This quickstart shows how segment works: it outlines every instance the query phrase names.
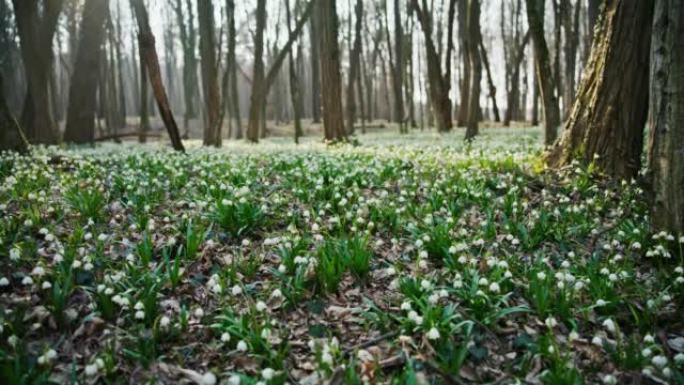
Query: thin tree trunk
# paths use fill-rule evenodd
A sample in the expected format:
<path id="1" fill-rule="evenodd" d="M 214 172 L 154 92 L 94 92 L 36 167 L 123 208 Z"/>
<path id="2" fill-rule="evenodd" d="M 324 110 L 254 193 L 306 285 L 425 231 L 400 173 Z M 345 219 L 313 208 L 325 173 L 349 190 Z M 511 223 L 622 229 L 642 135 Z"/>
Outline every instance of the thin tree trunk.
<path id="1" fill-rule="evenodd" d="M 560 111 L 558 103 L 558 99 L 554 92 L 553 76 L 548 49 L 544 35 L 543 17 L 539 10 L 536 0 L 526 0 L 528 21 L 530 32 L 534 45 L 536 77 L 539 81 L 541 98 L 543 103 L 544 119 L 544 141 L 546 145 L 551 145 L 555 141 L 560 123 Z"/>
<path id="2" fill-rule="evenodd" d="M 680 235 L 684 233 L 684 152 L 684 38 L 684 3 L 678 0 L 655 0 L 655 6 L 651 53 L 651 63 L 650 82 L 651 104 L 650 132 L 648 148 L 649 169 L 654 196 L 652 210 L 653 225 L 656 230 L 663 230 Z"/>
<path id="3" fill-rule="evenodd" d="M 486 71 L 489 90 L 489 95 L 492 102 L 492 108 L 495 122 L 500 122 L 501 119 L 497 103 L 496 94 L 497 91 L 493 79 L 489 63 L 487 52 L 482 40 L 482 36 L 480 33 L 479 40 L 479 48 L 483 64 Z"/>
<path id="4" fill-rule="evenodd" d="M 360 62 L 361 49 L 362 49 L 361 33 L 363 18 L 363 0 L 357 0 L 354 10 L 356 19 L 355 24 L 355 34 L 353 43 L 350 54 L 350 66 L 347 91 L 347 116 L 348 122 L 347 124 L 348 134 L 354 134 L 354 125 L 356 118 L 355 84 L 359 78 Z"/>
<path id="5" fill-rule="evenodd" d="M 302 135 L 301 114 L 301 97 L 299 84 L 299 80 L 297 74 L 297 70 L 291 49 L 288 56 L 290 96 L 293 110 L 294 132 L 294 142 L 298 144 L 300 136 Z M 288 32 L 288 36 L 292 36 L 291 21 L 291 13 L 289 0 L 285 0 L 286 12 L 286 19 Z M 298 55 L 298 59 L 302 58 Z"/>
<path id="6" fill-rule="evenodd" d="M 517 48 L 511 67 L 512 71 L 510 79 L 510 89 L 507 95 L 507 108 L 504 117 L 503 126 L 508 127 L 513 119 L 517 108 L 519 95 L 520 94 L 519 89 L 521 64 L 525 56 L 525 50 L 530 38 L 530 32 L 528 31 L 524 36 L 522 42 Z"/>
<path id="7" fill-rule="evenodd" d="M 648 109 L 648 81 L 650 41 L 654 0 L 606 0 L 605 6 L 589 60 L 570 116 L 565 126 L 563 136 L 547 155 L 546 159 L 550 166 L 556 167 L 568 164 L 577 159 L 585 163 L 593 162 L 610 176 L 628 179 L 636 176 L 640 168 L 644 126 L 646 122 Z"/>
<path id="8" fill-rule="evenodd" d="M 150 27 L 147 11 L 142 0 L 130 0 L 135 10 L 135 14 L 139 30 L 138 35 L 138 40 L 144 63 L 147 70 L 160 114 L 168 132 L 173 147 L 176 151 L 185 152 L 176 123 L 169 105 L 167 96 L 162 81 L 155 45 L 155 39 Z"/>
<path id="9" fill-rule="evenodd" d="M 138 47 L 139 55 L 139 67 L 140 81 L 139 85 L 140 92 L 139 117 L 140 115 L 139 128 L 140 134 L 138 140 L 141 143 L 146 142 L 146 136 L 150 129 L 150 125 L 148 105 L 149 86 L 148 75 L 148 71 L 143 58 L 142 46 L 139 43 Z"/>
<path id="10" fill-rule="evenodd" d="M 320 123 L 321 115 L 321 94 L 320 81 L 319 50 L 317 41 L 320 27 L 318 26 L 316 17 L 311 17 L 309 23 L 310 29 L 309 33 L 310 39 L 311 81 L 311 99 L 312 117 L 313 123 Z"/>
<path id="11" fill-rule="evenodd" d="M 394 0 L 394 43 L 395 47 L 393 69 L 392 73 L 393 77 L 394 109 L 394 120 L 400 127 L 400 132 L 405 133 L 405 123 L 404 110 L 403 89 L 404 85 L 403 74 L 404 69 L 403 36 L 401 21 L 401 9 L 399 0 Z"/>
<path id="12" fill-rule="evenodd" d="M 228 32 L 229 36 L 227 55 L 228 55 L 227 62 L 229 78 L 229 89 L 230 99 L 229 103 L 230 111 L 230 116 L 234 119 L 235 133 L 235 139 L 242 139 L 243 133 L 241 123 L 239 96 L 237 78 L 236 42 L 235 11 L 235 7 L 234 0 L 226 0 Z"/>
<path id="13" fill-rule="evenodd" d="M 457 116 L 457 126 L 462 127 L 466 126 L 468 122 L 469 98 L 471 90 L 471 56 L 469 51 L 470 47 L 468 40 L 469 38 L 467 25 L 468 15 L 468 0 L 461 0 L 458 5 L 458 12 L 459 22 L 458 29 L 461 59 L 462 61 L 462 74 L 459 93 L 460 97 Z"/>
<path id="14" fill-rule="evenodd" d="M 472 140 L 479 132 L 480 108 L 480 91 L 482 68 L 478 46 L 478 42 L 481 41 L 481 35 L 479 19 L 480 17 L 480 9 L 479 0 L 468 0 L 467 33 L 468 49 L 471 73 L 471 79 L 469 83 L 471 87 L 468 98 L 468 107 L 467 124 L 465 136 L 465 140 Z"/>
<path id="15" fill-rule="evenodd" d="M 197 0 L 200 41 L 200 46 L 202 77 L 202 82 L 204 95 L 205 111 L 206 115 L 203 138 L 203 144 L 207 146 L 221 147 L 221 141 L 220 112 L 221 106 L 219 89 L 214 20 L 214 8 L 211 0 Z"/>
<path id="16" fill-rule="evenodd" d="M 95 136 L 96 95 L 100 68 L 100 52 L 104 37 L 104 29 L 108 3 L 100 0 L 87 0 L 84 8 L 81 29 L 81 35 L 73 71 L 70 83 L 69 100 L 67 113 L 66 128 L 63 141 L 77 143 L 93 143 Z"/>

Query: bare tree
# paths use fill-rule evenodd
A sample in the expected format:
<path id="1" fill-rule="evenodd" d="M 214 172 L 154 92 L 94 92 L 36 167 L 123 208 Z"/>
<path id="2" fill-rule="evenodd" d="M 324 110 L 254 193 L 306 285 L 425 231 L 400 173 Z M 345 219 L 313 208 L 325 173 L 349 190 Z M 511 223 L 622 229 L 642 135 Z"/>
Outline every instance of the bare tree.
<path id="1" fill-rule="evenodd" d="M 156 52 L 155 43 L 155 39 L 150 27 L 148 13 L 142 0 L 130 0 L 131 4 L 135 11 L 135 15 L 139 29 L 138 34 L 138 39 L 141 55 L 141 67 L 143 63 L 147 70 L 160 113 L 168 132 L 173 148 L 177 151 L 184 152 L 185 150 L 181 140 L 178 128 L 169 105 L 165 89 L 162 80 L 158 57 Z M 141 101 L 146 104 L 146 99 Z"/>
<path id="2" fill-rule="evenodd" d="M 220 108 L 221 106 L 219 90 L 217 61 L 214 20 L 214 11 L 212 0 L 197 0 L 200 37 L 200 46 L 203 92 L 204 90 L 205 113 L 203 141 L 204 145 L 212 145 L 217 147 L 221 146 Z"/>
<path id="3" fill-rule="evenodd" d="M 93 143 L 95 136 L 96 95 L 100 70 L 101 46 L 103 42 L 106 17 L 108 12 L 109 2 L 100 0 L 86 0 L 80 32 L 80 40 L 70 84 L 69 99 L 67 114 L 66 128 L 64 136 L 64 141 L 78 143 Z"/>
<path id="4" fill-rule="evenodd" d="M 355 18 L 354 39 L 350 54 L 350 65 L 346 98 L 347 102 L 347 129 L 349 134 L 354 134 L 354 125 L 356 118 L 355 83 L 361 84 L 357 81 L 360 79 L 360 59 L 362 47 L 362 38 L 361 38 L 363 18 L 363 0 L 357 0 L 354 8 Z M 358 95 L 362 95 L 360 91 Z"/>
<path id="5" fill-rule="evenodd" d="M 468 36 L 467 40 L 469 59 L 471 70 L 470 89 L 468 97 L 468 115 L 465 139 L 470 140 L 474 138 L 479 132 L 479 127 L 478 125 L 480 117 L 480 88 L 482 68 L 480 52 L 478 48 L 478 43 L 481 39 L 480 25 L 479 21 L 480 13 L 480 7 L 479 0 L 468 0 L 467 32 Z"/>
<path id="6" fill-rule="evenodd" d="M 340 102 L 342 93 L 342 82 L 340 70 L 340 51 L 338 43 L 338 23 L 336 11 L 336 0 L 317 0 L 317 8 L 316 17 L 320 27 L 319 48 L 321 83 L 322 90 L 321 95 L 324 131 L 325 140 L 332 142 L 346 139 L 346 133 L 344 127 L 344 116 Z"/>

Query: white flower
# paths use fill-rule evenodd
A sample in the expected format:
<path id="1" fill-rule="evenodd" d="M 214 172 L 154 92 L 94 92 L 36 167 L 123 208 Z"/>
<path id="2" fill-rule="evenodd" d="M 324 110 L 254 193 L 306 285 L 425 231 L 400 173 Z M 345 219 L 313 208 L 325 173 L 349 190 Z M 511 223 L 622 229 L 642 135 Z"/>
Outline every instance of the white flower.
<path id="1" fill-rule="evenodd" d="M 676 363 L 679 365 L 683 365 L 684 363 L 684 353 L 678 353 L 674 358 L 675 363 Z"/>
<path id="2" fill-rule="evenodd" d="M 662 355 L 657 355 L 652 358 L 651 363 L 655 366 L 661 369 L 666 366 L 668 361 L 667 357 L 666 357 Z"/>
<path id="3" fill-rule="evenodd" d="M 327 350 L 326 350 L 322 353 L 321 357 L 321 361 L 326 364 L 328 365 L 332 365 L 333 363 L 333 357 L 329 351 Z"/>
<path id="4" fill-rule="evenodd" d="M 51 288 L 52 288 L 52 284 L 48 281 L 44 281 L 41 286 L 42 289 L 47 290 Z"/>
<path id="5" fill-rule="evenodd" d="M 238 285 L 236 285 L 232 287 L 231 291 L 234 296 L 240 295 L 242 292 L 242 288 Z"/>
<path id="6" fill-rule="evenodd" d="M 655 340 L 653 336 L 649 334 L 646 334 L 644 337 L 643 341 L 646 343 L 650 344 L 654 343 Z"/>
<path id="7" fill-rule="evenodd" d="M 275 375 L 275 371 L 271 368 L 267 368 L 263 369 L 261 374 L 263 379 L 267 380 L 265 381 L 270 381 Z"/>
<path id="8" fill-rule="evenodd" d="M 649 348 L 644 348 L 641 353 L 643 357 L 650 357 L 652 354 L 652 350 Z"/>
<path id="9" fill-rule="evenodd" d="M 496 282 L 492 282 L 489 286 L 489 290 L 493 293 L 499 293 L 500 289 L 500 287 L 498 283 Z"/>
<path id="10" fill-rule="evenodd" d="M 609 319 L 606 319 L 602 324 L 609 332 L 614 333 L 616 330 L 616 326 L 613 320 Z"/>
<path id="11" fill-rule="evenodd" d="M 169 317 L 167 316 L 162 316 L 162 317 L 160 320 L 160 325 L 163 329 L 164 328 L 168 327 L 171 321 Z"/>
<path id="12" fill-rule="evenodd" d="M 202 308 L 201 307 L 197 307 L 194 312 L 194 316 L 197 318 L 202 318 L 204 316 L 204 312 Z"/>
<path id="13" fill-rule="evenodd" d="M 598 299 L 595 304 L 595 306 L 600 307 L 606 306 L 607 304 L 607 302 L 606 301 L 602 299 Z"/>
<path id="14" fill-rule="evenodd" d="M 22 280 L 22 284 L 26 286 L 33 285 L 33 281 L 31 277 L 29 276 L 25 276 Z"/>
<path id="15" fill-rule="evenodd" d="M 258 301 L 256 304 L 256 309 L 258 312 L 262 312 L 266 310 L 267 308 L 267 307 L 266 303 L 262 301 Z"/>
<path id="16" fill-rule="evenodd" d="M 401 305 L 401 310 L 406 311 L 410 311 L 412 309 L 411 306 L 410 302 L 406 301 L 404 301 Z"/>
<path id="17" fill-rule="evenodd" d="M 145 318 L 145 314 L 144 311 L 140 310 L 137 310 L 135 314 L 135 318 L 141 320 Z"/>
<path id="18" fill-rule="evenodd" d="M 557 320 L 553 317 L 548 317 L 547 319 L 546 317 L 545 323 L 547 327 L 552 328 L 556 327 L 558 323 L 557 324 Z"/>
<path id="19" fill-rule="evenodd" d="M 20 259 L 21 255 L 21 250 L 18 248 L 12 248 L 10 251 L 10 259 L 13 261 L 17 261 Z"/>
<path id="20" fill-rule="evenodd" d="M 248 347 L 245 341 L 243 340 L 242 340 L 238 342 L 237 346 L 237 350 L 243 352 L 247 351 Z"/>
<path id="21" fill-rule="evenodd" d="M 617 380 L 616 377 L 610 374 L 606 375 L 605 375 L 602 380 L 604 384 L 609 385 L 613 385 L 617 384 Z"/>
<path id="22" fill-rule="evenodd" d="M 207 372 L 202 376 L 201 381 L 201 385 L 215 385 L 217 380 L 215 375 L 211 372 Z"/>
<path id="23" fill-rule="evenodd" d="M 1 277 L 0 280 L 0 287 L 4 287 L 9 285 L 10 283 L 10 281 L 5 277 Z"/>
<path id="24" fill-rule="evenodd" d="M 592 339 L 592 344 L 597 345 L 595 346 L 602 347 L 603 346 L 603 342 L 602 338 L 598 336 L 594 336 Z"/>
<path id="25" fill-rule="evenodd" d="M 432 288 L 432 284 L 429 280 L 423 279 L 421 282 L 421 287 L 425 290 L 429 290 Z"/>
<path id="26" fill-rule="evenodd" d="M 281 298 L 282 296 L 283 295 L 281 290 L 280 289 L 276 289 L 271 293 L 270 297 L 273 298 Z"/>
<path id="27" fill-rule="evenodd" d="M 427 334 L 428 339 L 433 340 L 439 339 L 440 338 L 440 334 L 439 330 L 434 327 L 430 329 Z"/>
<path id="28" fill-rule="evenodd" d="M 231 375 L 228 380 L 228 384 L 231 385 L 240 385 L 241 381 L 241 380 L 240 376 L 236 375 Z"/>
<path id="29" fill-rule="evenodd" d="M 579 339 L 579 334 L 574 330 L 569 333 L 568 338 L 569 341 L 574 341 L 578 339 Z"/>
<path id="30" fill-rule="evenodd" d="M 223 334 L 222 332 L 221 338 L 220 336 L 221 341 L 225 343 L 230 341 L 231 337 L 229 333 L 225 332 Z"/>
<path id="31" fill-rule="evenodd" d="M 90 377 L 95 376 L 98 372 L 99 367 L 95 364 L 88 364 L 90 365 L 86 365 L 84 371 L 86 376 Z"/>

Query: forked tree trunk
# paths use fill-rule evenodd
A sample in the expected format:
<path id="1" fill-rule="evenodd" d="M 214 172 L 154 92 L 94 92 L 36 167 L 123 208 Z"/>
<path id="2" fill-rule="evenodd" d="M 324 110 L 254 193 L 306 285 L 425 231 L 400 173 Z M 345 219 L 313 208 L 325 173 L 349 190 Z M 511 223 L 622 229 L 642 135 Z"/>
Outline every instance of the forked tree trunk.
<path id="1" fill-rule="evenodd" d="M 221 135 L 220 118 L 221 106 L 218 82 L 218 75 L 214 20 L 214 8 L 211 0 L 197 0 L 200 37 L 200 46 L 203 92 L 204 92 L 205 112 L 203 139 L 203 144 L 207 146 L 221 147 Z"/>
<path id="2" fill-rule="evenodd" d="M 176 123 L 169 105 L 167 96 L 162 81 L 158 58 L 155 46 L 155 39 L 149 24 L 149 18 L 143 0 L 130 0 L 133 7 L 139 30 L 138 35 L 138 39 L 139 45 L 143 58 L 141 65 L 144 64 L 147 69 L 150 80 L 160 114 L 168 132 L 173 147 L 176 151 L 185 152 Z M 146 99 L 141 101 L 146 104 Z"/>
<path id="3" fill-rule="evenodd" d="M 324 131 L 325 140 L 329 142 L 341 141 L 346 139 L 346 132 L 344 128 L 344 117 L 341 100 L 342 94 L 342 82 L 340 70 L 340 51 L 338 43 L 338 21 L 336 11 L 336 0 L 317 0 L 316 8 L 316 15 L 320 33 L 319 41 L 320 68 L 321 80 L 321 96 Z"/>
<path id="4" fill-rule="evenodd" d="M 76 143 L 93 143 L 95 136 L 95 128 L 96 98 L 100 68 L 101 48 L 104 36 L 105 19 L 107 15 L 108 2 L 100 0 L 88 0 L 85 4 L 80 31 L 81 35 L 70 83 L 69 100 L 64 141 Z"/>
<path id="5" fill-rule="evenodd" d="M 538 0 L 526 0 L 526 4 L 529 28 L 534 45 L 535 67 L 536 76 L 539 82 L 541 96 L 544 114 L 544 141 L 546 145 L 551 145 L 555 141 L 560 123 L 560 109 L 558 103 L 558 98 L 554 91 L 554 78 L 551 65 L 549 52 L 544 34 L 544 21 L 543 16 L 539 11 Z"/>
<path id="6" fill-rule="evenodd" d="M 641 164 L 640 160 L 643 146 L 643 132 L 648 110 L 648 77 L 653 8 L 654 0 L 607 0 L 601 17 L 589 60 L 571 113 L 562 136 L 545 157 L 551 167 L 564 166 L 576 158 L 586 163 L 594 161 L 608 175 L 626 179 L 636 176 Z"/>
<path id="7" fill-rule="evenodd" d="M 480 59 L 480 53 L 478 47 L 478 43 L 481 38 L 480 33 L 480 25 L 479 21 L 480 15 L 480 9 L 479 0 L 468 0 L 468 14 L 467 18 L 468 40 L 468 49 L 471 71 L 470 90 L 468 98 L 468 118 L 465 136 L 465 140 L 472 140 L 479 132 L 480 108 L 480 88 L 482 71 L 482 67 Z"/>
<path id="8" fill-rule="evenodd" d="M 2 75 L 2 71 L 0 71 L 0 151 L 16 151 L 22 153 L 28 152 L 29 145 L 21 128 L 12 114 L 6 102 L 4 91 L 4 84 Z"/>
<path id="9" fill-rule="evenodd" d="M 684 233 L 684 38 L 684 3 L 679 0 L 655 0 L 655 6 L 651 52 L 651 65 L 650 80 L 651 106 L 650 133 L 648 149 L 649 168 L 654 196 L 652 208 L 652 217 L 655 230 L 666 230 L 680 235 Z"/>

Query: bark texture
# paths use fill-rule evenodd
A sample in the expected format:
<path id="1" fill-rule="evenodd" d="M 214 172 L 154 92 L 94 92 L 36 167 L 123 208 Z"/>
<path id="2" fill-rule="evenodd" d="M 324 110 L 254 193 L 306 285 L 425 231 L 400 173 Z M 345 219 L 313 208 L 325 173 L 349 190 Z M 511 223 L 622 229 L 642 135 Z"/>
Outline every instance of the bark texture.
<path id="1" fill-rule="evenodd" d="M 532 39 L 534 45 L 535 67 L 536 76 L 539 83 L 539 87 L 544 113 L 544 140 L 546 145 L 551 145 L 555 141 L 560 123 L 560 109 L 557 96 L 554 92 L 554 77 L 551 65 L 549 52 L 544 33 L 544 20 L 538 5 L 538 0 L 526 0 L 528 22 Z"/>
<path id="2" fill-rule="evenodd" d="M 553 167 L 563 166 L 577 159 L 585 163 L 594 162 L 610 176 L 627 179 L 635 176 L 640 169 L 643 146 L 643 133 L 648 111 L 649 54 L 654 0 L 607 0 L 600 20 L 591 53 L 570 115 L 561 138 L 547 154 L 547 163 Z"/>
<path id="3" fill-rule="evenodd" d="M 168 132 L 173 147 L 176 151 L 185 152 L 181 139 L 178 128 L 169 105 L 168 98 L 162 80 L 158 57 L 155 46 L 155 39 L 150 27 L 148 13 L 142 0 L 130 0 L 133 7 L 139 30 L 138 33 L 138 41 L 143 63 L 147 70 L 160 114 Z M 146 100 L 142 100 L 141 103 L 146 103 Z"/>
<path id="4" fill-rule="evenodd" d="M 652 219 L 655 230 L 666 230 L 680 235 L 684 233 L 684 38 L 684 3 L 679 0 L 655 0 L 655 6 L 651 53 L 651 69 L 650 76 L 651 108 L 650 132 L 648 150 L 649 168 L 653 191 Z"/>
<path id="5" fill-rule="evenodd" d="M 101 47 L 104 36 L 104 29 L 109 1 L 95 0 L 88 0 L 85 4 L 80 32 L 80 39 L 73 72 L 71 77 L 66 126 L 64 136 L 64 142 L 83 143 L 93 143 L 95 136 L 95 128 L 96 98 L 100 67 Z"/>

